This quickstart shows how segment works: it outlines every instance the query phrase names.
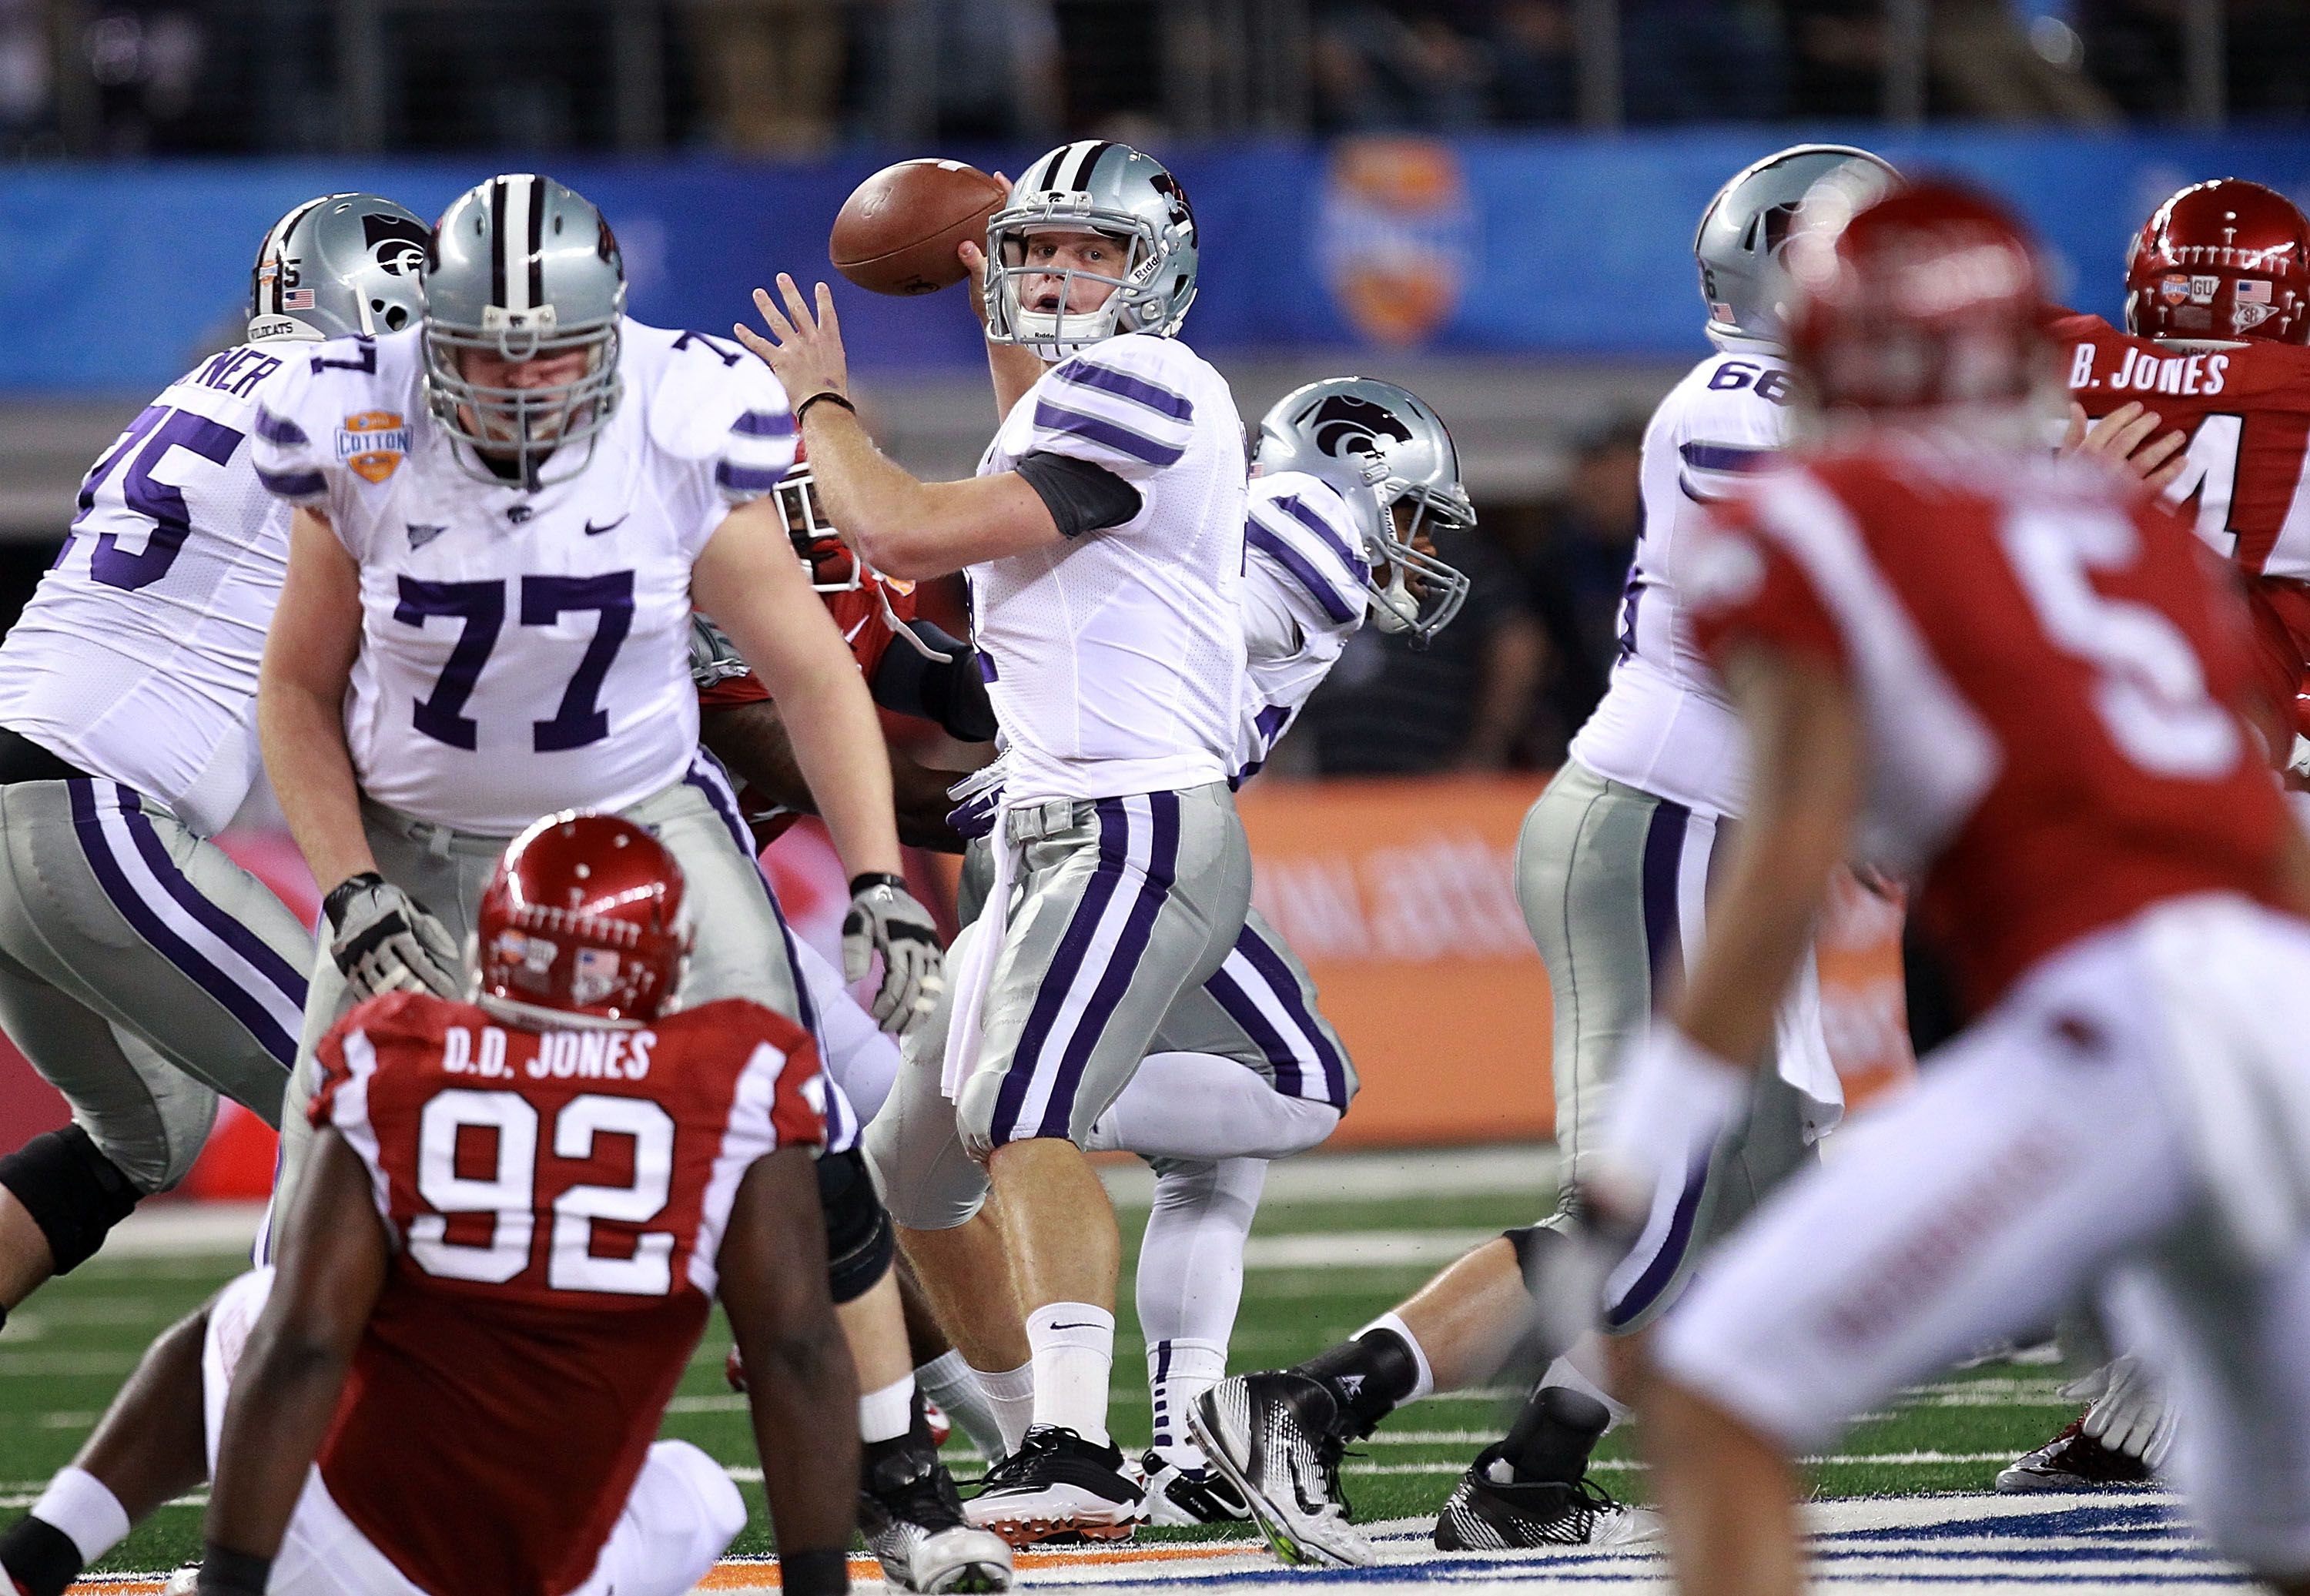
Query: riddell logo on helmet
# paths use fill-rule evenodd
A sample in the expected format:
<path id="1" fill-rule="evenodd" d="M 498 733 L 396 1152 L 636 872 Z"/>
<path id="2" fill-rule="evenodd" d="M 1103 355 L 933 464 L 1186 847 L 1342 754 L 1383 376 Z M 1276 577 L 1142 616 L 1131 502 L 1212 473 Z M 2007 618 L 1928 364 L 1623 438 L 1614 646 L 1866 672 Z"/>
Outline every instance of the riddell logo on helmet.
<path id="1" fill-rule="evenodd" d="M 398 412 L 378 410 L 348 415 L 335 435 L 338 458 L 366 481 L 378 485 L 391 476 L 409 449 L 411 434 L 404 417 Z"/>

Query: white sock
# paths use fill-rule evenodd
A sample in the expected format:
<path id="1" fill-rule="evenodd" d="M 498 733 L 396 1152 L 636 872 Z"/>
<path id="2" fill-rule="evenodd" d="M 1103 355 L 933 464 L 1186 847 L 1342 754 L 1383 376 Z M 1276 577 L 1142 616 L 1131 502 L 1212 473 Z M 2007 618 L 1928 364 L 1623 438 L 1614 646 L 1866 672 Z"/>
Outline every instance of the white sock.
<path id="1" fill-rule="evenodd" d="M 1006 1454 L 1002 1428 L 981 1379 L 959 1350 L 951 1349 L 914 1371 L 916 1382 L 929 1401 L 936 1404 L 990 1463 Z"/>
<path id="2" fill-rule="evenodd" d="M 1004 1372 L 974 1371 L 996 1421 L 1003 1456 L 1017 1451 L 1034 1418 L 1035 1372 L 1033 1361 Z"/>
<path id="3" fill-rule="evenodd" d="M 65 1535 L 79 1551 L 84 1565 L 95 1563 L 127 1536 L 132 1527 L 126 1512 L 109 1488 L 93 1475 L 76 1466 L 69 1466 L 59 1471 L 31 1509 L 31 1514 Z"/>
<path id="4" fill-rule="evenodd" d="M 1398 1405 L 1419 1400 L 1433 1393 L 1436 1388 L 1433 1372 L 1427 1354 L 1408 1325 L 1396 1312 L 1390 1311 L 1355 1331 L 1355 1340 L 1374 1330 L 1385 1330 L 1398 1337 L 1411 1351 L 1416 1366 L 1415 1385 Z"/>
<path id="5" fill-rule="evenodd" d="M 1033 1422 L 1069 1428 L 1094 1445 L 1110 1444 L 1106 1413 L 1112 1368 L 1115 1319 L 1110 1311 L 1084 1302 L 1056 1302 L 1034 1309 L 1025 1320 L 1034 1381 Z"/>
<path id="6" fill-rule="evenodd" d="M 915 1382 L 912 1372 L 884 1387 L 861 1395 L 858 1401 L 861 1441 L 867 1444 L 894 1440 L 907 1434 L 912 1426 Z"/>
<path id="7" fill-rule="evenodd" d="M 1611 1416 L 1611 1425 L 1616 1426 L 1631 1416 L 1632 1409 L 1620 1401 L 1568 1357 L 1559 1357 L 1550 1365 L 1541 1382 L 1541 1385 L 1560 1385 L 1580 1392 L 1601 1402 Z"/>
<path id="8" fill-rule="evenodd" d="M 1147 1352 L 1152 1412 L 1152 1445 L 1165 1459 L 1185 1467 L 1201 1467 L 1205 1461 L 1187 1426 L 1188 1407 L 1225 1376 L 1228 1349 L 1224 1342 L 1182 1339 L 1150 1342 Z"/>

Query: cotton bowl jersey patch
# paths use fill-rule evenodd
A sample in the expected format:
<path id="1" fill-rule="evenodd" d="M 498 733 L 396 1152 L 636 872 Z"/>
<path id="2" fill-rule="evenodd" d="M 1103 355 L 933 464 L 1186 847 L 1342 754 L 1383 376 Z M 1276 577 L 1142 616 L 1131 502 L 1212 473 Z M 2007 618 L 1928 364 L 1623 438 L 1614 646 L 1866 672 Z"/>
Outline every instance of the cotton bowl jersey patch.
<path id="1" fill-rule="evenodd" d="M 367 481 L 378 485 L 389 477 L 409 452 L 411 431 L 403 416 L 395 411 L 375 410 L 349 415 L 336 432 L 336 457 Z"/>

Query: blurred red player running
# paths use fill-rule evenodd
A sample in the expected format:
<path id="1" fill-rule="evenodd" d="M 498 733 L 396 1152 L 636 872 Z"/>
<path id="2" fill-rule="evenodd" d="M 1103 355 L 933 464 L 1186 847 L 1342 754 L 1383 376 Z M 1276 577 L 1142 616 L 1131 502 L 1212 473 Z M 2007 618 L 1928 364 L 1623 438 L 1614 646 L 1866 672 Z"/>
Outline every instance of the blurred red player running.
<path id="1" fill-rule="evenodd" d="M 2173 429 L 2183 447 L 2164 492 L 2210 548 L 2236 562 L 2245 576 L 2255 628 L 2255 668 L 2274 764 L 2290 762 L 2297 735 L 2295 700 L 2310 664 L 2310 221 L 2285 196 L 2253 182 L 2228 178 L 2186 186 L 2155 211 L 2134 242 L 2126 274 L 2126 334 L 2096 317 L 2062 313 L 2049 324 L 2051 335 L 2063 345 L 2063 374 L 2072 398 L 2092 420 L 2137 406 L 2137 432 Z"/>
<path id="2" fill-rule="evenodd" d="M 1803 1582 L 1793 1457 L 1825 1449 L 1852 1417 L 1976 1348 L 2092 1297 L 2177 1389 L 2190 1417 L 2176 1462 L 2193 1519 L 2222 1552 L 2287 1590 L 2310 1591 L 2310 847 L 2291 821 L 2246 718 L 2252 693 L 2247 620 L 2223 571 L 2182 523 L 2106 468 L 2043 450 L 2060 392 L 2033 245 L 1998 207 L 1963 190 L 1928 181 L 1844 217 L 1811 197 L 1789 256 L 1796 298 L 1791 346 L 1816 438 L 1684 547 L 1680 579 L 1695 632 L 1730 688 L 1751 736 L 1753 804 L 1711 940 L 1664 1022 L 1632 1048 L 1612 1109 L 1594 1209 L 1641 1212 L 1623 1196 L 1706 1151 L 1740 1106 L 1833 866 L 1856 852 L 1921 879 L 1918 899 L 1979 1019 L 1924 1063 L 1917 1088 L 1847 1132 L 1844 1155 L 1802 1175 L 1724 1245 L 1680 1308 L 1653 1332 L 1639 1405 L 1680 1583 L 1689 1592 L 1796 1592 Z"/>
<path id="3" fill-rule="evenodd" d="M 156 1342 L 80 1456 L 0 1543 L 0 1562 L 25 1596 L 50 1596 L 161 1503 L 213 1477 L 203 1596 L 676 1596 L 702 1578 L 745 1522 L 744 1503 L 721 1467 L 688 1443 L 656 1441 L 663 1413 L 718 1297 L 755 1374 L 751 1407 L 788 1592 L 844 1591 L 859 1467 L 855 1382 L 830 1300 L 814 1158 L 825 1136 L 822 1080 L 809 1033 L 756 1002 L 731 999 L 667 1013 L 690 943 L 679 865 L 645 829 L 615 815 L 566 814 L 540 820 L 513 842 L 478 908 L 475 1001 L 394 993 L 359 1005 L 321 1043 L 314 1159 L 287 1219 L 277 1267 L 243 1276 Z"/>

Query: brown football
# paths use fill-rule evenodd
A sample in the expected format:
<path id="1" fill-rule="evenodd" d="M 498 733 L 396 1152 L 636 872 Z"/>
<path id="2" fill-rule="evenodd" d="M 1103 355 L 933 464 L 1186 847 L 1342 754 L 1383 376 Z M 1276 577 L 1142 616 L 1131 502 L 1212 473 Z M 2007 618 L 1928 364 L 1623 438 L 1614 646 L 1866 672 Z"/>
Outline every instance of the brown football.
<path id="1" fill-rule="evenodd" d="M 831 263 L 847 280 L 873 292 L 908 296 L 934 291 L 963 280 L 967 273 L 957 254 L 958 244 L 968 239 L 983 243 L 987 221 L 1008 200 L 1008 187 L 989 175 L 960 161 L 926 158 L 899 162 L 871 176 L 850 195 L 835 221 L 828 246 Z"/>

